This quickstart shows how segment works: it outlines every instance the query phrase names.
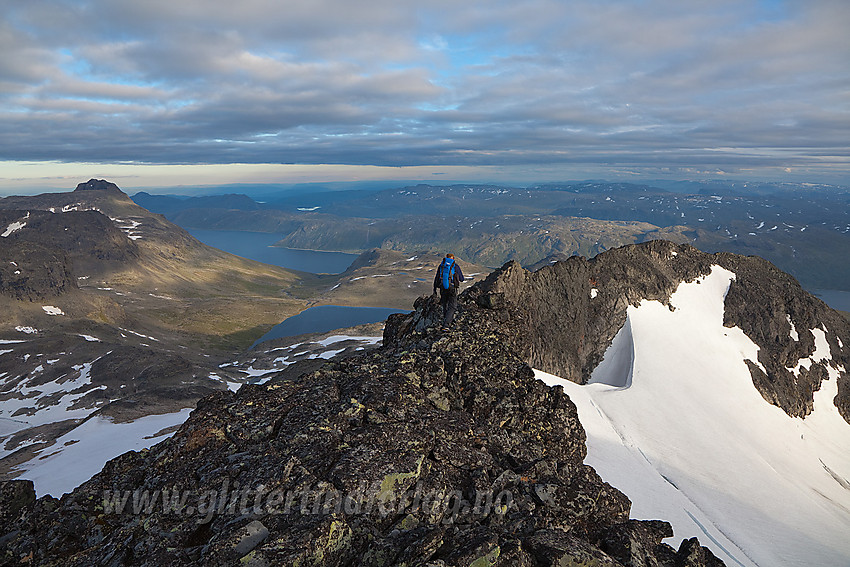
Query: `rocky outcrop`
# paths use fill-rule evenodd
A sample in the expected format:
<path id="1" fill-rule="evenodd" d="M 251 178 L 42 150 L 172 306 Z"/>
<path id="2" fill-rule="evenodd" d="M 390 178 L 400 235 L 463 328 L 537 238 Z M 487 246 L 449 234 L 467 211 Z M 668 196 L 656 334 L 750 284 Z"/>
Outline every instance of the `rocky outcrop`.
<path id="1" fill-rule="evenodd" d="M 70 262 L 64 252 L 56 248 L 32 242 L 12 240 L 7 239 L 0 243 L 0 294 L 17 300 L 35 301 L 49 297 L 55 297 L 77 288 L 76 282 Z"/>
<path id="2" fill-rule="evenodd" d="M 796 375 L 791 371 L 799 362 L 812 356 L 816 350 L 814 330 L 820 330 L 828 345 L 832 362 L 845 368 L 838 380 L 838 395 L 834 401 L 845 420 L 850 421 L 850 323 L 847 319 L 820 300 L 802 289 L 796 279 L 760 257 L 744 257 L 725 253 L 717 255 L 719 264 L 736 273 L 736 279 L 731 285 L 725 301 L 725 325 L 740 327 L 760 348 L 759 361 L 767 373 L 750 363 L 754 385 L 767 401 L 780 407 L 790 415 L 800 417 L 808 415 L 813 410 L 813 393 L 819 390 L 822 381 L 828 377 L 827 363 L 814 361 L 808 368 L 802 367 Z"/>
<path id="3" fill-rule="evenodd" d="M 8 565 L 195 565 L 436 566 L 592 565 L 715 566 L 723 564 L 694 540 L 682 542 L 678 550 L 661 542 L 673 534 L 668 523 L 629 520 L 630 501 L 584 464 L 585 438 L 575 407 L 561 388 L 550 388 L 538 381 L 517 348 L 517 332 L 527 323 L 505 284 L 487 307 L 486 292 L 468 293 L 454 330 L 440 335 L 434 325 L 440 312 L 434 298 L 419 298 L 414 313 L 389 318 L 382 348 L 333 362 L 302 376 L 281 375 L 262 386 L 244 386 L 235 394 L 223 391 L 205 398 L 173 438 L 140 453 L 128 453 L 108 463 L 102 472 L 61 500 L 27 497 L 28 486 L 2 484 L 3 493 L 15 494 L 16 511 L 0 517 L 0 559 Z M 528 276 L 509 266 L 502 272 L 520 281 Z"/>
<path id="4" fill-rule="evenodd" d="M 26 242 L 48 248 L 67 256 L 77 275 L 88 275 L 105 273 L 138 261 L 140 254 L 137 244 L 116 226 L 110 218 L 95 210 L 71 211 L 58 214 L 40 210 L 0 210 L 0 225 L 5 225 L 23 217 L 26 221 L 18 221 L 23 227 L 11 233 L 4 239 L 4 243 Z M 29 265 L 33 267 L 39 264 L 37 256 Z"/>
<path id="5" fill-rule="evenodd" d="M 83 183 L 79 183 L 75 189 L 75 191 L 104 191 L 124 195 L 123 191 L 115 184 L 105 180 L 92 178 L 87 182 Z"/>
<path id="6" fill-rule="evenodd" d="M 667 303 L 679 284 L 709 273 L 712 265 L 719 265 L 737 274 L 725 298 L 725 325 L 740 327 L 760 348 L 758 359 L 765 372 L 755 364 L 750 365 L 754 385 L 765 399 L 793 416 L 802 417 L 811 413 L 814 393 L 828 374 L 827 361 L 815 361 L 795 374 L 790 370 L 815 353 L 815 330 L 821 329 L 829 345 L 831 362 L 845 370 L 839 377 L 839 393 L 836 404 L 844 417 L 850 421 L 850 347 L 850 322 L 817 298 L 803 290 L 795 279 L 761 258 L 740 256 L 726 253 L 706 254 L 690 246 L 662 240 L 610 250 L 591 259 L 575 256 L 565 261 L 547 265 L 532 273 L 511 262 L 494 272 L 483 282 L 467 291 L 462 304 L 509 311 L 517 327 L 511 340 L 517 352 L 532 366 L 582 384 L 586 383 L 625 321 L 627 307 L 649 299 Z"/>

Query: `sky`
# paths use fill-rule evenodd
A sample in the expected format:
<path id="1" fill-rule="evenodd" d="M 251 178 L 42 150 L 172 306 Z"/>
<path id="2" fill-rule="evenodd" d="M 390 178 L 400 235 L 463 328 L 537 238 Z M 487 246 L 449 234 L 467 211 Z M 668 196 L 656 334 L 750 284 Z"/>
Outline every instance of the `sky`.
<path id="1" fill-rule="evenodd" d="M 124 187 L 156 187 L 187 184 L 330 181 L 377 179 L 457 179 L 515 183 L 575 179 L 726 178 L 850 184 L 850 3 L 846 0 L 574 0 L 430 0 L 426 2 L 398 0 L 240 0 L 0 0 L 0 192 L 21 192 L 38 187 L 71 187 L 91 177 L 106 177 Z"/>

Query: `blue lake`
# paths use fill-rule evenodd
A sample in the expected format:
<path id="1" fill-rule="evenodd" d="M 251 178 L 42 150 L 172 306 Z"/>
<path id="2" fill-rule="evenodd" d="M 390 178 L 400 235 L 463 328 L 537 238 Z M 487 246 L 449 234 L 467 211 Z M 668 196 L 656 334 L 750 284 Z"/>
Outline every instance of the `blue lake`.
<path id="1" fill-rule="evenodd" d="M 834 309 L 850 312 L 850 291 L 830 290 L 812 290 L 809 292 L 817 296 Z"/>
<path id="2" fill-rule="evenodd" d="M 264 233 L 241 231 L 224 231 L 197 229 L 186 229 L 190 234 L 205 244 L 242 257 L 291 269 L 314 273 L 342 273 L 356 259 L 357 255 L 347 253 L 289 249 L 271 246 L 286 235 L 275 233 Z"/>
<path id="3" fill-rule="evenodd" d="M 404 313 L 408 311 L 390 308 L 370 307 L 352 307 L 329 305 L 322 305 L 309 308 L 277 325 L 255 342 L 252 347 L 262 342 L 273 339 L 309 333 L 319 333 L 356 325 L 384 321 L 391 313 Z"/>

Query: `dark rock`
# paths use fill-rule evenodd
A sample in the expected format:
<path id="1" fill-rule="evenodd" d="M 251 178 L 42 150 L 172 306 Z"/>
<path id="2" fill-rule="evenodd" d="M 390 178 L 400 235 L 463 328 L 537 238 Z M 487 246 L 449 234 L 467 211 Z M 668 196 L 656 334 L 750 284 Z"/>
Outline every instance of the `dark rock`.
<path id="1" fill-rule="evenodd" d="M 627 567 L 655 567 L 664 566 L 680 559 L 673 549 L 662 542 L 664 538 L 674 537 L 672 527 L 667 522 L 657 521 L 645 521 L 629 520 L 628 522 L 610 527 L 604 530 L 600 538 L 599 547 L 604 551 Z"/>
<path id="2" fill-rule="evenodd" d="M 25 510 L 30 509 L 36 500 L 33 482 L 28 480 L 14 480 L 12 481 L 0 482 L 0 501 L 4 505 L 0 509 L 0 534 L 5 532 L 4 526 L 8 526 L 20 517 Z"/>
<path id="3" fill-rule="evenodd" d="M 3 242 L 4 246 L 17 244 L 20 248 L 27 243 L 45 248 L 51 252 L 45 254 L 48 263 L 60 261 L 52 258 L 66 256 L 70 264 L 69 269 L 77 275 L 91 275 L 100 274 L 138 261 L 140 252 L 136 242 L 130 239 L 105 215 L 95 210 L 70 211 L 59 214 L 38 210 L 21 211 L 0 209 L 0 228 L 25 217 L 26 227 L 11 233 Z M 13 258 L 14 252 L 0 252 L 0 254 L 31 270 L 40 271 L 38 257 L 32 254 L 25 263 Z M 0 269 L 5 269 L 5 261 Z"/>
<path id="4" fill-rule="evenodd" d="M 574 537 L 570 533 L 556 530 L 541 530 L 525 541 L 525 546 L 531 550 L 537 565 L 545 567 L 559 567 L 563 565 L 578 566 L 591 565 L 601 567 L 622 567 L 621 563 L 612 558 L 596 547 L 581 539 Z"/>
<path id="5" fill-rule="evenodd" d="M 725 564 L 717 558 L 706 548 L 699 545 L 697 538 L 692 538 L 682 542 L 678 551 L 676 562 L 670 567 L 695 567 L 697 566 L 718 567 Z"/>
<path id="6" fill-rule="evenodd" d="M 33 301 L 62 295 L 77 288 L 76 280 L 69 260 L 63 251 L 55 247 L 15 239 L 7 240 L 0 247 L 0 294 L 14 299 Z M 4 225 L 2 211 L 0 211 L 0 225 Z"/>
<path id="7" fill-rule="evenodd" d="M 75 189 L 75 191 L 105 191 L 120 194 L 124 194 L 116 184 L 105 180 L 91 179 L 87 182 L 83 183 L 79 183 Z"/>
<path id="8" fill-rule="evenodd" d="M 767 373 L 751 363 L 750 368 L 754 384 L 764 398 L 793 416 L 804 417 L 812 411 L 814 392 L 819 390 L 823 379 L 828 378 L 827 364 L 816 362 L 796 376 L 788 369 L 796 366 L 798 360 L 811 356 L 815 350 L 815 339 L 812 329 L 824 329 L 833 362 L 850 371 L 850 322 L 818 298 L 804 291 L 793 277 L 783 272 L 767 261 L 757 257 L 743 257 L 730 254 L 717 254 L 719 263 L 737 274 L 726 297 L 724 324 L 728 326 L 739 326 L 759 347 L 759 361 Z M 850 421 L 850 375 L 842 371 L 839 381 L 839 393 L 836 404 L 846 420 Z M 789 317 L 794 324 L 799 340 L 792 339 Z"/>

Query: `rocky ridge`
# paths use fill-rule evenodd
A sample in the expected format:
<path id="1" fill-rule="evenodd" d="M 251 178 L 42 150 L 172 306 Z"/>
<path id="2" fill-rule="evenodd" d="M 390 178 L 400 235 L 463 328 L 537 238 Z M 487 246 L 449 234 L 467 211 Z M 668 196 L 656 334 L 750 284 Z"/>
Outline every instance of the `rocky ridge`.
<path id="1" fill-rule="evenodd" d="M 781 408 L 791 416 L 804 417 L 812 411 L 813 395 L 827 375 L 827 361 L 814 362 L 796 374 L 791 370 L 816 352 L 814 329 L 822 329 L 831 353 L 832 363 L 850 370 L 850 322 L 819 299 L 806 292 L 793 277 L 783 272 L 764 259 L 724 253 L 708 254 L 688 245 L 680 245 L 665 241 L 652 242 L 610 250 L 591 259 L 575 256 L 531 272 L 511 261 L 468 292 L 467 303 L 511 311 L 523 329 L 512 338 L 518 353 L 534 367 L 581 384 L 586 383 L 625 321 L 627 308 L 646 300 L 656 300 L 668 305 L 670 297 L 680 282 L 691 281 L 709 273 L 714 264 L 736 273 L 725 299 L 724 326 L 738 326 L 759 346 L 758 365 L 749 363 L 754 385 L 768 402 Z M 843 371 L 838 382 L 839 394 L 835 402 L 843 416 L 850 422 L 850 375 Z"/>
<path id="2" fill-rule="evenodd" d="M 534 378 L 524 341 L 517 338 L 529 330 L 528 314 L 511 301 L 523 290 L 510 284 L 528 276 L 510 266 L 465 293 L 455 329 L 442 335 L 435 330 L 440 307 L 429 296 L 417 299 L 415 312 L 388 319 L 382 348 L 334 362 L 303 375 L 280 374 L 263 385 L 244 385 L 237 393 L 219 392 L 204 399 L 175 436 L 141 453 L 128 453 L 108 463 L 104 470 L 61 501 L 48 497 L 35 500 L 26 481 L 0 484 L 5 504 L 0 520 L 0 556 L 6 565 L 241 565 L 490 565 L 714 566 L 723 564 L 694 539 L 683 541 L 677 550 L 661 541 L 674 535 L 667 522 L 629 520 L 629 500 L 585 465 L 585 435 L 573 404 L 560 387 L 550 388 Z"/>

